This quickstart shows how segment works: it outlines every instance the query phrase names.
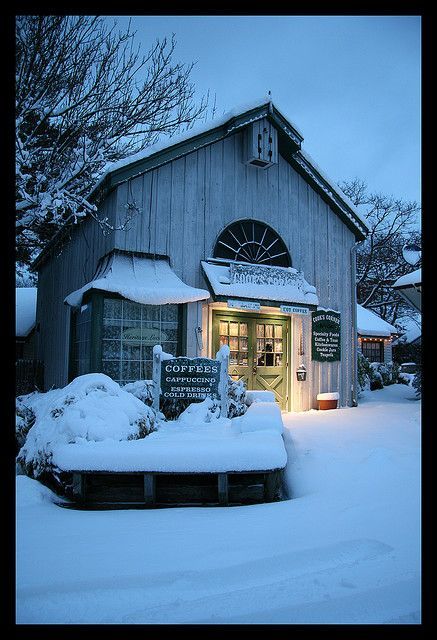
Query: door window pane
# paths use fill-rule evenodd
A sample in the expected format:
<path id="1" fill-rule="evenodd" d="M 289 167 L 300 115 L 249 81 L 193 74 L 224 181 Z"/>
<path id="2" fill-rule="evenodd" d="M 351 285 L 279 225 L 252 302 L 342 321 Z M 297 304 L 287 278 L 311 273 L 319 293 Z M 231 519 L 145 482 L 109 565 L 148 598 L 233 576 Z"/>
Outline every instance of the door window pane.
<path id="1" fill-rule="evenodd" d="M 237 351 L 238 349 L 238 338 L 234 337 L 230 337 L 229 342 L 229 344 L 231 351 Z"/>
<path id="2" fill-rule="evenodd" d="M 275 339 L 275 352 L 282 352 L 283 350 L 283 343 L 281 339 Z"/>
<path id="3" fill-rule="evenodd" d="M 232 336 L 238 336 L 238 330 L 239 326 L 238 322 L 230 322 L 229 325 L 229 334 Z"/>
<path id="4" fill-rule="evenodd" d="M 275 337 L 278 338 L 282 338 L 282 325 L 275 325 Z"/>
<path id="5" fill-rule="evenodd" d="M 240 323 L 240 336 L 247 336 L 248 334 L 248 327 L 247 323 L 242 323 L 244 322 Z"/>
<path id="6" fill-rule="evenodd" d="M 219 326 L 219 334 L 222 335 L 228 335 L 228 322 L 222 321 L 220 321 Z"/>
<path id="7" fill-rule="evenodd" d="M 265 327 L 265 336 L 270 338 L 273 337 L 273 325 L 271 324 L 266 324 Z"/>
<path id="8" fill-rule="evenodd" d="M 264 337 L 264 325 L 262 324 L 258 324 L 257 323 L 256 328 L 257 337 Z"/>
<path id="9" fill-rule="evenodd" d="M 248 351 L 248 338 L 240 338 L 239 341 L 239 345 L 240 351 Z"/>

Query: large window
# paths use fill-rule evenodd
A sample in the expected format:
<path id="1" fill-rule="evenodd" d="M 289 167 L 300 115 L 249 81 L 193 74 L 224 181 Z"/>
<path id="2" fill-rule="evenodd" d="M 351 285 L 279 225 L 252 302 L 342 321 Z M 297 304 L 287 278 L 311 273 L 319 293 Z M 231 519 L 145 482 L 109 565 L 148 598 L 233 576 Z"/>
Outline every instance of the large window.
<path id="1" fill-rule="evenodd" d="M 362 340 L 361 345 L 363 355 L 371 362 L 384 362 L 384 343 L 381 341 L 373 340 L 365 339 L 367 340 Z"/>
<path id="2" fill-rule="evenodd" d="M 179 334 L 178 329 L 178 306 L 172 304 L 159 306 L 143 305 L 125 300 L 105 298 L 103 302 L 102 351 L 102 372 L 121 384 L 138 380 L 152 378 L 152 351 L 154 345 L 160 344 L 165 352 L 177 355 Z"/>

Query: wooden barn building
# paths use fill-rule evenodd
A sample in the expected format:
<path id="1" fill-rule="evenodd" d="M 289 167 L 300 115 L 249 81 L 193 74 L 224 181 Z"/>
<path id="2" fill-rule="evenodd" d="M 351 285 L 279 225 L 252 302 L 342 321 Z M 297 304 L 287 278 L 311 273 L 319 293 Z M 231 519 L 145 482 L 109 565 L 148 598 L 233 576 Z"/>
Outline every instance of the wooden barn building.
<path id="1" fill-rule="evenodd" d="M 152 347 L 158 343 L 172 355 L 214 357 L 221 344 L 230 345 L 229 374 L 235 379 L 244 379 L 249 389 L 272 390 L 282 409 L 296 411 L 317 408 L 317 394 L 339 392 L 339 406 L 352 406 L 356 395 L 356 345 L 355 246 L 369 230 L 353 205 L 337 186 L 324 175 L 302 148 L 303 136 L 268 98 L 203 125 L 137 156 L 113 165 L 96 185 L 92 197 L 101 218 L 114 228 L 106 234 L 92 217 L 60 232 L 33 264 L 38 273 L 38 359 L 44 360 L 45 388 L 65 386 L 74 376 L 102 371 L 121 384 L 152 377 Z M 132 217 L 127 227 L 123 224 L 127 215 Z"/>

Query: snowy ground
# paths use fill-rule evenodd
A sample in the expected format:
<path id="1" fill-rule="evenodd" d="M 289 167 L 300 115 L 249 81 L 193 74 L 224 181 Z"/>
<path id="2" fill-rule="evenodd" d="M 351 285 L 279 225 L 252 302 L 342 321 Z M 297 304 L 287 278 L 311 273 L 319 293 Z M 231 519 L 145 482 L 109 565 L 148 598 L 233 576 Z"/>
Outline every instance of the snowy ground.
<path id="1" fill-rule="evenodd" d="M 283 415 L 286 428 L 284 437 L 288 454 L 287 481 L 293 492 L 293 499 L 277 503 L 227 508 L 179 508 L 115 511 L 77 511 L 64 509 L 52 503 L 50 491 L 28 477 L 17 476 L 17 623 L 216 623 L 286 623 L 362 623 L 420 624 L 420 501 L 420 405 L 409 386 L 395 385 L 368 393 L 357 408 Z"/>

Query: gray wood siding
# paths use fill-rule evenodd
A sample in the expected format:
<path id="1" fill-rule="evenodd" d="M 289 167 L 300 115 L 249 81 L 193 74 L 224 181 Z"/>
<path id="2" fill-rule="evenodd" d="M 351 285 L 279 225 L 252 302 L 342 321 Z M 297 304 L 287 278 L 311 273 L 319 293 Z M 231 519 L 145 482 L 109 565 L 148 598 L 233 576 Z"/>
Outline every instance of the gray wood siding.
<path id="1" fill-rule="evenodd" d="M 53 253 L 52 257 L 42 264 L 38 272 L 37 320 L 40 324 L 40 330 L 37 336 L 37 347 L 38 357 L 44 361 L 44 389 L 64 386 L 68 380 L 69 330 L 70 307 L 64 304 L 64 299 L 68 294 L 86 284 L 94 274 L 99 258 L 112 248 L 114 241 L 114 232 L 105 235 L 97 223 L 90 218 L 71 229 L 71 238 Z M 113 220 L 115 196 L 111 195 L 99 210 L 99 216 L 107 215 L 109 220 Z"/>
<path id="2" fill-rule="evenodd" d="M 342 364 L 312 363 L 310 357 L 310 319 L 305 320 L 306 361 L 309 381 L 297 388 L 295 370 L 299 363 L 297 354 L 292 355 L 290 375 L 293 403 L 290 409 L 303 410 L 317 406 L 316 394 L 323 391 L 340 391 L 342 405 L 351 403 L 353 328 L 352 321 L 350 250 L 355 242 L 354 235 L 298 172 L 279 154 L 278 163 L 267 169 L 260 169 L 244 164 L 244 132 L 240 131 L 226 139 L 213 143 L 122 183 L 105 200 L 99 211 L 120 225 L 124 217 L 126 204 L 135 201 L 140 209 L 126 230 L 119 230 L 105 237 L 92 221 L 79 225 L 60 255 L 44 264 L 40 272 L 41 293 L 38 297 L 38 317 L 45 320 L 41 323 L 40 352 L 44 355 L 47 386 L 65 384 L 67 377 L 66 365 L 58 355 L 66 351 L 66 320 L 69 310 L 63 303 L 64 296 L 86 283 L 93 275 L 99 257 L 112 248 L 169 256 L 172 269 L 189 285 L 207 289 L 199 262 L 212 256 L 216 240 L 220 232 L 233 221 L 246 218 L 262 221 L 274 228 L 288 246 L 293 266 L 302 270 L 307 281 L 316 287 L 321 307 L 334 308 L 342 314 Z M 187 346 L 193 355 L 197 348 L 192 336 L 188 336 Z M 201 325 L 201 310 L 193 307 L 190 316 L 196 314 Z M 291 329 L 292 337 L 298 321 L 293 319 Z M 210 337 L 203 334 L 204 345 L 210 344 Z"/>
<path id="3" fill-rule="evenodd" d="M 142 213 L 133 222 L 129 231 L 118 231 L 115 235 L 116 246 L 121 249 L 169 255 L 172 268 L 189 285 L 206 288 L 199 262 L 212 256 L 217 237 L 226 226 L 238 219 L 251 218 L 266 222 L 278 232 L 289 248 L 293 266 L 303 271 L 308 282 L 316 287 L 321 307 L 334 308 L 342 314 L 342 362 L 337 364 L 312 363 L 308 352 L 308 377 L 313 383 L 302 383 L 299 392 L 299 409 L 306 409 L 317 406 L 316 393 L 328 391 L 340 391 L 342 405 L 351 404 L 353 331 L 352 316 L 350 251 L 355 241 L 353 234 L 299 173 L 280 155 L 278 163 L 264 170 L 244 164 L 244 134 L 240 132 L 200 149 L 120 185 L 117 190 L 117 210 L 121 211 L 130 194 L 134 193 L 142 205 Z M 306 332 L 307 351 L 310 350 L 310 326 L 307 321 Z M 295 368 L 291 372 L 292 385 L 295 385 Z"/>

